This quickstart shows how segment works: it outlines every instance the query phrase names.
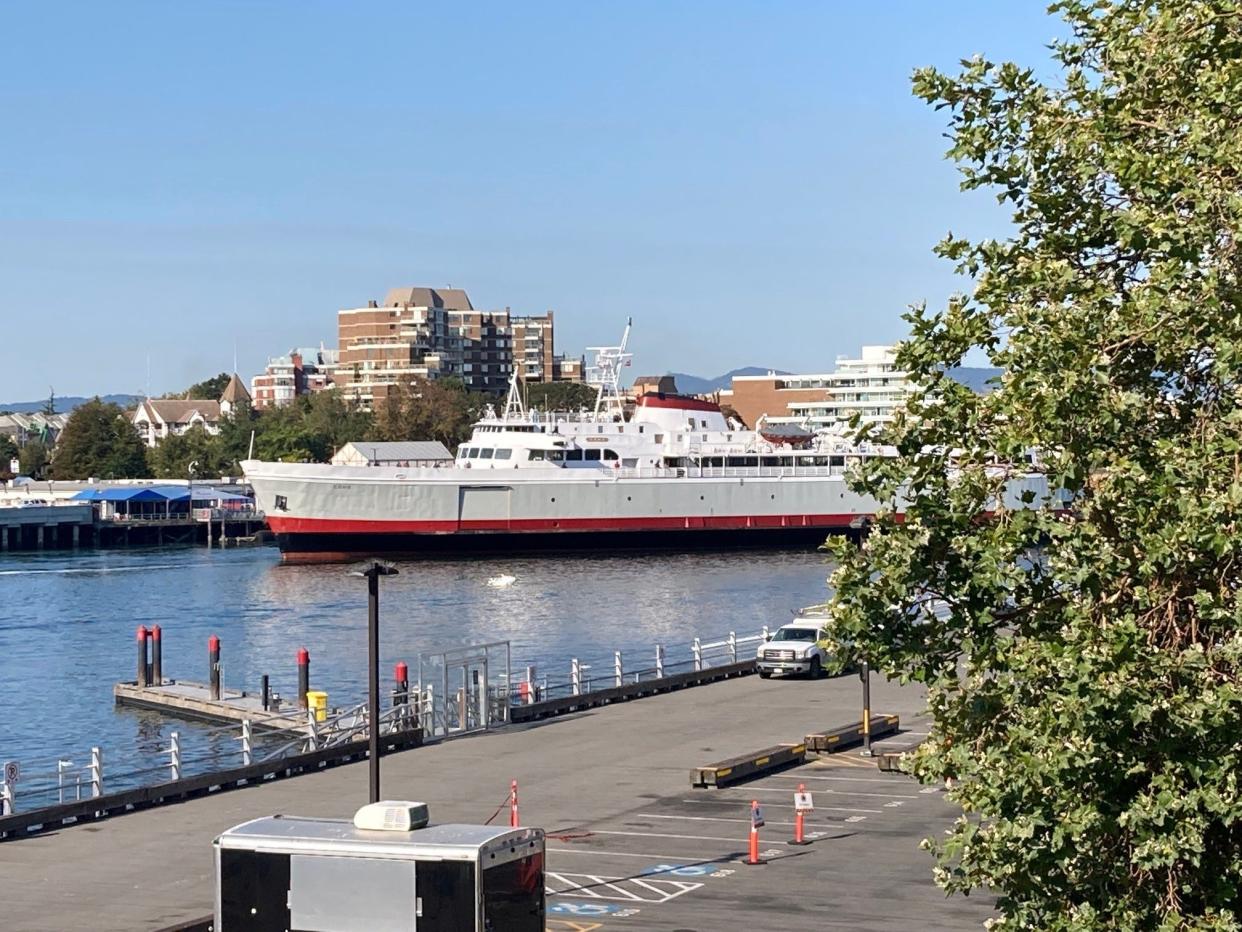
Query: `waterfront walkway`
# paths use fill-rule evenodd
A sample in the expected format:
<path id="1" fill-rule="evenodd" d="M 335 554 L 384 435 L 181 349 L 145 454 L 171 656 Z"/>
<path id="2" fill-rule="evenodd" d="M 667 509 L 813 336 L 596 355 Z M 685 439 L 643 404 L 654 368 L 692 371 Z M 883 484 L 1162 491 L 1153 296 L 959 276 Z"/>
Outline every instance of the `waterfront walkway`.
<path id="1" fill-rule="evenodd" d="M 579 932 L 657 929 L 964 929 L 979 928 L 990 912 L 984 900 L 946 899 L 930 880 L 932 860 L 918 849 L 918 839 L 946 828 L 953 814 L 935 788 L 922 788 L 902 775 L 884 775 L 853 751 L 726 790 L 690 790 L 690 768 L 802 736 L 858 717 L 859 681 L 853 676 L 817 681 L 764 681 L 752 676 L 407 751 L 383 759 L 383 797 L 427 800 L 434 821 L 485 821 L 506 798 L 510 779 L 518 779 L 522 822 L 548 830 L 549 928 Z M 152 930 L 208 915 L 212 910 L 214 879 L 211 839 L 241 821 L 275 813 L 348 818 L 367 798 L 367 768 L 365 762 L 0 844 L 0 893 L 5 929 Z M 903 727 L 917 734 L 923 702 L 919 690 L 873 680 L 873 709 L 901 714 Z M 821 833 L 810 847 L 790 847 L 793 791 L 803 781 L 816 796 L 808 830 Z M 762 867 L 743 866 L 751 798 L 767 810 L 761 845 L 771 862 Z"/>

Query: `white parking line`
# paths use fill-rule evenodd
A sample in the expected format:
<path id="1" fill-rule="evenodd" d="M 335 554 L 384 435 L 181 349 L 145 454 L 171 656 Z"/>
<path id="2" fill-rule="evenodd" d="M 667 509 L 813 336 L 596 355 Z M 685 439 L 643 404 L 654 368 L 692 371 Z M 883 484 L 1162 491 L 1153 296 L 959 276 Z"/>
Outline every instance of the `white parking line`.
<path id="1" fill-rule="evenodd" d="M 828 806 L 821 806 L 816 809 L 862 813 L 877 813 L 881 810 L 861 808 L 855 808 Z M 746 788 L 746 795 L 764 793 L 774 793 L 789 796 L 789 791 L 784 789 L 772 789 L 756 787 Z M 718 800 L 682 800 L 686 802 L 711 803 L 738 805 L 742 803 L 744 799 L 733 798 Z M 892 799 L 890 795 L 884 795 L 880 798 Z M 861 795 L 878 795 L 876 794 L 857 794 Z M 856 795 L 854 794 L 841 794 L 845 795 Z"/>
<path id="2" fill-rule="evenodd" d="M 744 844 L 747 839 L 739 837 L 703 836 L 630 831 L 602 830 L 594 830 L 592 834 L 603 835 L 638 837 L 649 837 L 691 840 L 720 841 Z M 787 842 L 779 841 L 770 841 L 764 840 L 764 845 L 787 845 Z"/>
<path id="3" fill-rule="evenodd" d="M 686 816 L 639 813 L 634 818 L 650 818 L 655 819 L 742 823 L 749 824 L 751 819 L 716 817 Z M 843 822 L 830 823 L 826 822 L 814 822 L 807 820 L 804 826 L 811 827 L 837 829 L 846 827 Z M 765 825 L 794 826 L 795 822 L 765 820 Z"/>
<path id="4" fill-rule="evenodd" d="M 613 857 L 640 858 L 658 862 L 670 862 L 685 863 L 686 855 L 654 854 L 612 851 L 596 848 L 569 849 L 557 848 L 545 848 L 546 852 L 559 854 L 582 855 L 597 857 Z M 695 864 L 711 864 L 716 862 L 710 859 L 706 861 L 698 860 L 691 858 L 691 862 Z"/>
<path id="5" fill-rule="evenodd" d="M 903 782 L 892 778 L 883 778 L 871 777 L 867 778 L 855 777 L 827 776 L 812 775 L 774 774 L 763 779 L 787 779 L 799 781 L 809 780 L 818 781 L 836 781 L 857 782 L 880 783 L 890 785 Z"/>

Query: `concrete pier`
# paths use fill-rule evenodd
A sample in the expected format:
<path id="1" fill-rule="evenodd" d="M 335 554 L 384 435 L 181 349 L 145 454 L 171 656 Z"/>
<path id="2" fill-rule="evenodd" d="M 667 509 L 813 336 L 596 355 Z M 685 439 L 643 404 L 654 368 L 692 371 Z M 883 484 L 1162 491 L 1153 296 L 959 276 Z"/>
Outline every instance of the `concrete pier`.
<path id="1" fill-rule="evenodd" d="M 920 838 L 944 831 L 954 814 L 937 787 L 921 787 L 903 775 L 882 773 L 873 760 L 849 751 L 725 789 L 689 789 L 686 774 L 693 766 L 800 738 L 859 716 L 860 690 L 856 676 L 816 681 L 769 681 L 744 677 L 427 746 L 383 758 L 382 796 L 427 801 L 434 821 L 483 822 L 506 805 L 511 779 L 520 783 L 521 822 L 548 830 L 548 929 L 611 932 L 680 929 L 978 929 L 991 912 L 988 897 L 946 899 L 931 881 L 932 860 L 917 848 Z M 215 890 L 211 841 L 220 832 L 247 819 L 277 813 L 346 818 L 368 799 L 366 764 L 345 766 L 0 844 L 5 926 L 27 930 L 86 928 L 101 930 L 159 929 L 210 915 Z M 904 733 L 891 741 L 907 745 L 926 732 L 921 691 L 876 680 L 871 691 L 874 705 L 900 715 Z M 810 846 L 792 847 L 793 793 L 801 782 L 814 793 L 815 809 L 806 822 Z M 767 819 L 759 841 L 764 868 L 744 866 L 751 800 L 759 800 Z"/>

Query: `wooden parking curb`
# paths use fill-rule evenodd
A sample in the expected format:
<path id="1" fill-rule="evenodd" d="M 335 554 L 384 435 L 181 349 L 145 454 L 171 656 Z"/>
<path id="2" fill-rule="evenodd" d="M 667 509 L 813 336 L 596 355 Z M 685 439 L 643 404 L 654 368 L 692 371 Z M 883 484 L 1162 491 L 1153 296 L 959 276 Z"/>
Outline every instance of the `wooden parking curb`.
<path id="1" fill-rule="evenodd" d="M 817 753 L 831 753 L 863 743 L 863 722 L 859 721 L 814 734 L 810 734 L 805 737 L 805 743 L 809 751 Z M 896 734 L 899 727 L 899 716 L 895 714 L 881 714 L 871 716 L 871 731 L 870 736 L 873 741 L 880 738 Z"/>
<path id="2" fill-rule="evenodd" d="M 757 775 L 804 762 L 807 749 L 805 743 L 776 745 L 754 753 L 726 759 L 716 763 L 692 769 L 690 773 L 690 782 L 693 787 L 719 787 L 749 779 Z"/>

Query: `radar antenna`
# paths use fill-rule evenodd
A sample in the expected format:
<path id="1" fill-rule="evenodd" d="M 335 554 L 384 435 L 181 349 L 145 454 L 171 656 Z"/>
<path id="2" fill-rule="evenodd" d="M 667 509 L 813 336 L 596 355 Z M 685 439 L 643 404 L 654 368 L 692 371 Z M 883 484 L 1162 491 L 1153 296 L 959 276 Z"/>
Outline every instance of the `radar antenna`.
<path id="1" fill-rule="evenodd" d="M 633 354 L 625 352 L 632 326 L 632 318 L 628 318 L 619 346 L 590 347 L 586 349 L 595 353 L 594 363 L 587 370 L 587 383 L 597 386 L 598 390 L 594 413 L 595 418 L 614 416 L 623 417 L 624 409 L 620 387 L 621 369 L 630 365 Z"/>

